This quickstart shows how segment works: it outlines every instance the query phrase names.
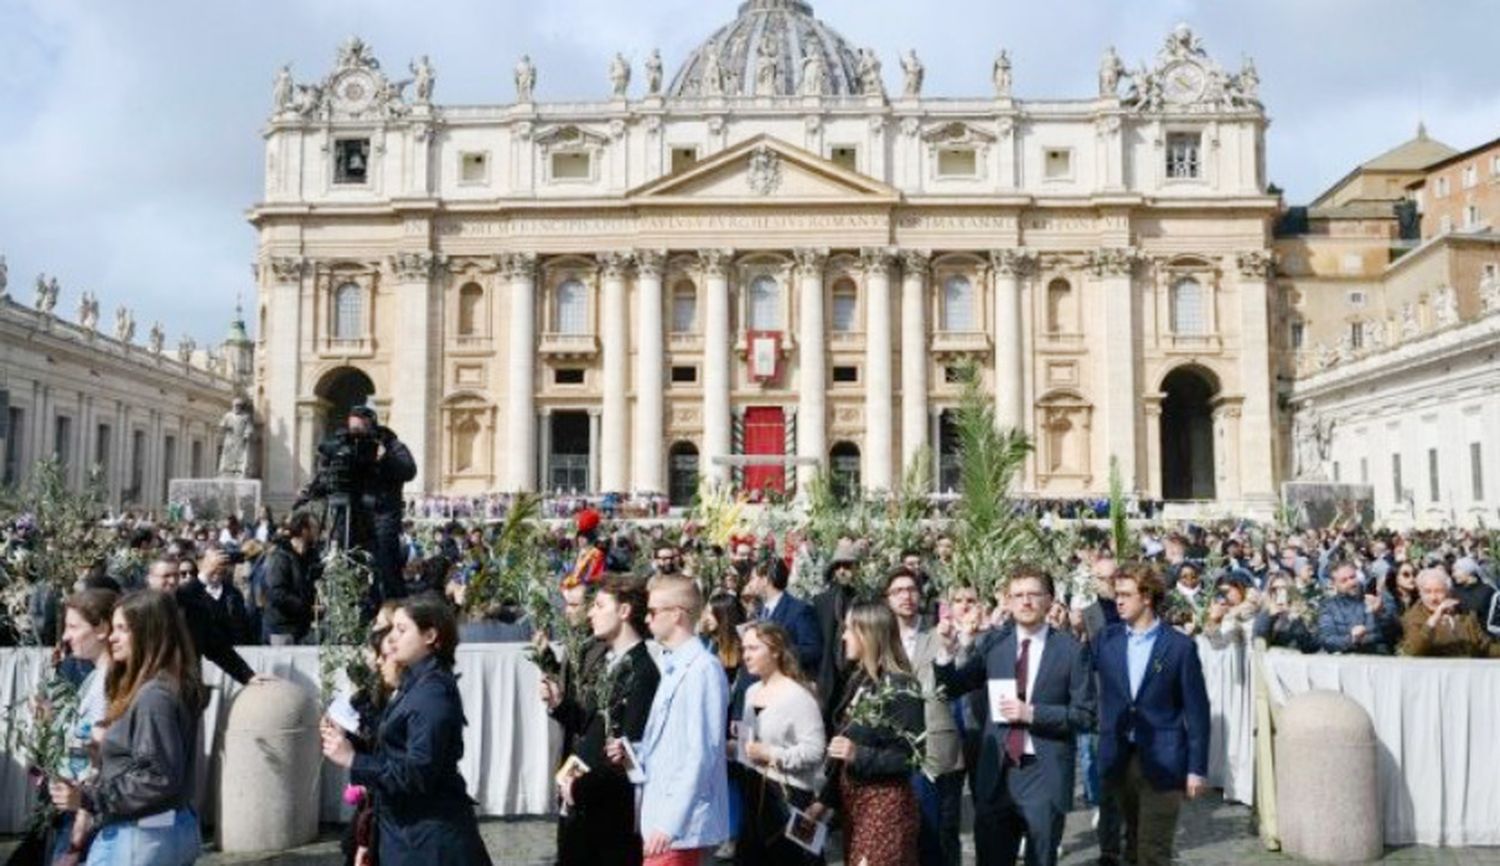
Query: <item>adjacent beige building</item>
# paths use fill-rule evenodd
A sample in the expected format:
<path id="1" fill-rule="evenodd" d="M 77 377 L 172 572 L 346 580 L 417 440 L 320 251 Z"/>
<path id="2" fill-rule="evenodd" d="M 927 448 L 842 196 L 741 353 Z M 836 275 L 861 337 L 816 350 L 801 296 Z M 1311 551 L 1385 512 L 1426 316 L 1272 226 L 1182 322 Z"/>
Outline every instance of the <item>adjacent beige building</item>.
<path id="1" fill-rule="evenodd" d="M 602 97 L 589 103 L 538 102 L 538 70 L 525 57 L 515 68 L 515 100 L 484 106 L 441 105 L 433 100 L 435 73 L 425 57 L 411 63 L 412 93 L 392 83 L 363 42 L 345 43 L 326 78 L 299 86 L 283 71 L 265 137 L 266 190 L 248 216 L 259 235 L 259 349 L 254 393 L 264 425 L 264 477 L 270 497 L 288 497 L 308 478 L 315 443 L 351 404 L 371 400 L 419 459 L 421 490 L 450 493 L 547 489 L 664 493 L 684 502 L 702 475 L 789 494 L 821 464 L 844 483 L 889 490 L 909 462 L 929 452 L 941 487 L 955 483 L 950 411 L 958 401 L 957 367 L 976 361 L 1002 424 L 1025 429 L 1038 443 L 1021 487 L 1042 497 L 1104 492 L 1112 457 L 1139 494 L 1268 512 L 1274 497 L 1271 226 L 1278 200 L 1265 189 L 1265 123 L 1254 65 L 1226 72 L 1185 26 L 1168 35 L 1154 59 L 1132 75 L 1111 48 L 1099 62 L 1097 92 L 1048 99 L 1014 99 L 1009 56 L 994 58 L 991 94 L 961 99 L 925 95 L 922 60 L 907 54 L 888 77 L 874 53 L 850 45 L 799 0 L 752 0 L 667 76 L 657 55 L 633 72 L 622 59 L 600 64 Z"/>

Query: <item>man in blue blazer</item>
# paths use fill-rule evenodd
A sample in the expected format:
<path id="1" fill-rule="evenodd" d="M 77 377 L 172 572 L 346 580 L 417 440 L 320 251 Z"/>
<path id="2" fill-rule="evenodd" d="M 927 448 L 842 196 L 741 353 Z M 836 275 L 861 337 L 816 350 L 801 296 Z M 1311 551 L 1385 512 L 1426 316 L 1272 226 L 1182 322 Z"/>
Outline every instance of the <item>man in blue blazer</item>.
<path id="1" fill-rule="evenodd" d="M 1065 631 L 1052 630 L 1045 621 L 1055 593 L 1050 575 L 1025 565 L 1013 571 L 1006 585 L 1006 602 L 1015 627 L 990 631 L 975 641 L 971 650 L 960 650 L 956 664 L 948 657 L 959 643 L 952 620 L 940 621 L 938 631 L 944 644 L 933 667 L 937 683 L 951 700 L 978 689 L 985 723 L 974 780 L 976 854 L 980 866 L 1013 866 L 1023 835 L 1026 840 L 1025 866 L 1055 865 L 1065 819 L 1073 798 L 1076 734 L 1093 728 L 1095 708 L 1094 680 L 1086 648 Z"/>
<path id="2" fill-rule="evenodd" d="M 1121 569 L 1114 578 L 1115 603 L 1122 621 L 1105 629 L 1094 652 L 1094 661 L 1098 674 L 1100 706 L 1099 760 L 1106 798 L 1119 808 L 1125 828 L 1124 861 L 1144 866 L 1171 864 L 1176 823 L 1183 795 L 1193 798 L 1205 792 L 1210 734 L 1210 709 L 1196 643 L 1158 619 L 1157 611 L 1167 592 L 1161 577 L 1148 565 L 1134 565 Z M 1100 832 L 1101 863 L 1122 863 L 1118 832 Z"/>
<path id="3" fill-rule="evenodd" d="M 810 677 L 817 675 L 822 653 L 822 634 L 812 605 L 788 592 L 789 570 L 781 558 L 774 556 L 753 568 L 745 590 L 761 598 L 759 619 L 782 626 L 791 638 L 799 665 L 804 675 Z"/>

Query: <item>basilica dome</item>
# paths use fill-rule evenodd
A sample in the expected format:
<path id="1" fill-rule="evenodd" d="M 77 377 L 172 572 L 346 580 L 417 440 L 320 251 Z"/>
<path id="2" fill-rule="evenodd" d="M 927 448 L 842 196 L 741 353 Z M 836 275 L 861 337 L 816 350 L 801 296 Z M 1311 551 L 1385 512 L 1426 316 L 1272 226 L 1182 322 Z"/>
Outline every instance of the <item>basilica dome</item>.
<path id="1" fill-rule="evenodd" d="M 689 55 L 672 80 L 668 93 L 671 97 L 728 96 L 855 95 L 862 93 L 859 75 L 859 55 L 842 36 L 813 15 L 810 4 L 802 0 L 748 0 L 740 5 L 736 19 L 718 30 Z"/>

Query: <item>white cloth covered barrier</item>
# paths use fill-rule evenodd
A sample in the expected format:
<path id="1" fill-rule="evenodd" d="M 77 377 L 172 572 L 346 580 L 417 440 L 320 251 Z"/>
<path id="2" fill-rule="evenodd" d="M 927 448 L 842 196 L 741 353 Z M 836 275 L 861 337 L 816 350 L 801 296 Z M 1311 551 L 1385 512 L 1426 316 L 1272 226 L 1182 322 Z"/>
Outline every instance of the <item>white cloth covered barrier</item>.
<path id="1" fill-rule="evenodd" d="M 560 730 L 549 718 L 539 698 L 539 670 L 526 659 L 524 645 L 460 645 L 455 669 L 468 723 L 464 733 L 465 752 L 459 768 L 482 816 L 547 814 L 554 809 L 553 779 L 560 743 Z M 209 792 L 217 791 L 217 763 L 207 760 L 227 718 L 228 699 L 241 688 L 212 664 L 204 664 L 205 681 L 211 688 L 211 700 L 204 716 L 199 784 L 201 815 L 216 815 L 218 805 L 209 801 Z M 316 647 L 256 647 L 240 647 L 241 653 L 254 671 L 293 680 L 316 691 L 318 687 L 318 652 Z M 0 649 L 0 706 L 7 706 L 34 693 L 46 666 L 47 650 Z M 26 791 L 25 769 L 13 755 L 0 762 L 0 833 L 15 833 L 24 829 L 32 801 Z M 340 821 L 348 815 L 341 798 L 347 774 L 325 763 L 320 785 L 321 820 Z"/>

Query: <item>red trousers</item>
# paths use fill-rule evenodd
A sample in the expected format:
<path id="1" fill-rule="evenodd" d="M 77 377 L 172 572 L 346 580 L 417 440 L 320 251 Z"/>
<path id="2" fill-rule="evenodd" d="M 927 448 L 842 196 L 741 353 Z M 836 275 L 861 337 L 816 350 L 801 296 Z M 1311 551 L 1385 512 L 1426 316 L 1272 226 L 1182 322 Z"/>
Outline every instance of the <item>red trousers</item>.
<path id="1" fill-rule="evenodd" d="M 670 850 L 662 854 L 646 857 L 642 866 L 699 866 L 703 859 L 704 855 L 709 849 L 703 848 L 692 849 Z"/>

